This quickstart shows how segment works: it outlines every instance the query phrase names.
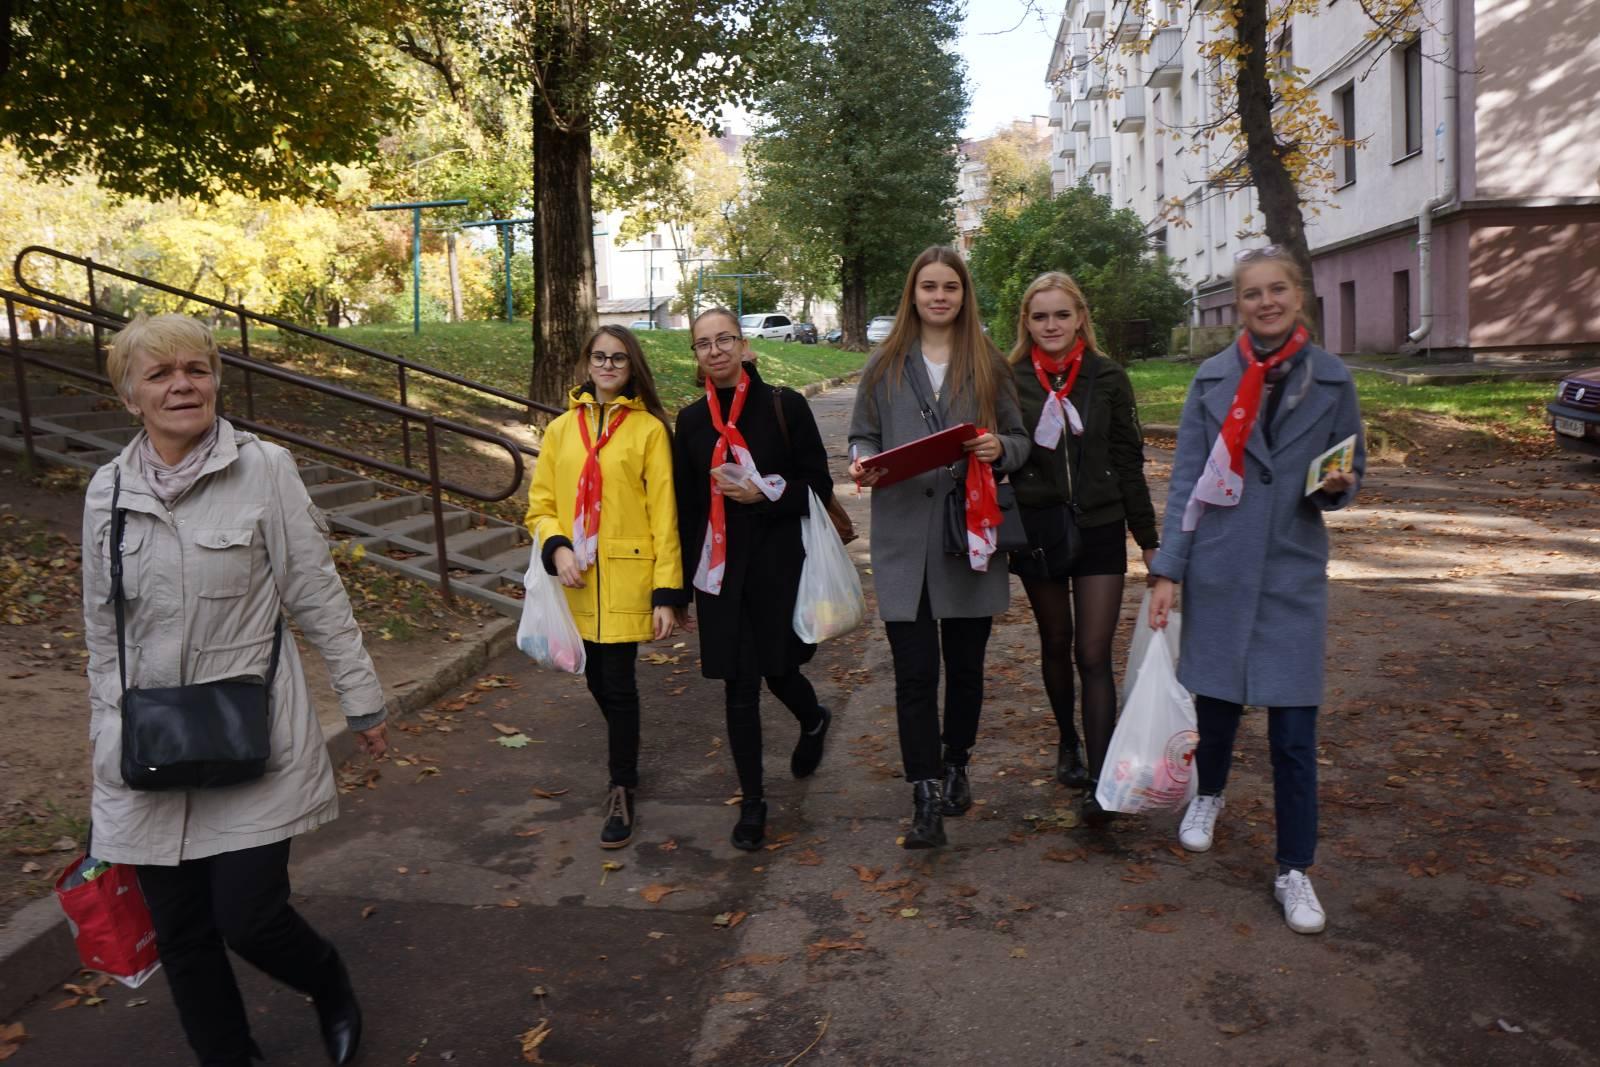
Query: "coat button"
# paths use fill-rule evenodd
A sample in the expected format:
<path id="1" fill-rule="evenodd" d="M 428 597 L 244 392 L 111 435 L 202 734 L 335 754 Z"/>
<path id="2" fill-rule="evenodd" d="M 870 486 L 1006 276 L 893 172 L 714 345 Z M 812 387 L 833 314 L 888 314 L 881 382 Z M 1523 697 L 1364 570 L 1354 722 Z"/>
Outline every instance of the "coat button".
<path id="1" fill-rule="evenodd" d="M 635 555 L 639 554 L 640 549 L 636 548 L 633 551 Z"/>
<path id="2" fill-rule="evenodd" d="M 932 488 L 927 488 L 924 492 L 925 497 L 931 498 L 934 496 L 934 492 Z"/>
<path id="3" fill-rule="evenodd" d="M 1270 484 L 1273 480 L 1272 473 L 1269 471 L 1263 471 L 1261 474 L 1261 481 L 1265 484 Z"/>

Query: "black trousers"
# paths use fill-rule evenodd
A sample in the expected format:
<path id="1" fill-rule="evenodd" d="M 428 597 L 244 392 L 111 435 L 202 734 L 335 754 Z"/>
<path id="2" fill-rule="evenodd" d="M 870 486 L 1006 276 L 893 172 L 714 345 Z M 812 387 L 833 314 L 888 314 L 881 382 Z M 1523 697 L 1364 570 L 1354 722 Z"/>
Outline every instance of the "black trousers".
<path id="1" fill-rule="evenodd" d="M 741 630 L 737 676 L 725 680 L 726 720 L 730 748 L 738 774 L 742 796 L 748 800 L 764 798 L 763 742 L 760 712 L 760 689 L 763 679 L 752 625 L 742 625 Z M 813 729 L 821 722 L 821 711 L 814 688 L 797 667 L 784 674 L 764 676 L 767 687 L 799 722 L 802 732 Z"/>
<path id="2" fill-rule="evenodd" d="M 332 945 L 313 930 L 289 904 L 288 862 L 290 842 L 286 841 L 184 862 L 176 866 L 137 866 L 138 879 L 154 922 L 159 954 L 187 1039 L 204 1067 L 247 1064 L 252 1043 L 248 1018 L 227 954 L 228 948 L 268 975 L 302 993 L 315 997 L 335 992 L 337 955 Z"/>
<path id="3" fill-rule="evenodd" d="M 894 667 L 898 730 L 906 781 L 942 778 L 945 762 L 940 750 L 941 739 L 951 761 L 964 766 L 976 740 L 983 699 L 984 659 L 993 621 L 989 616 L 935 620 L 932 616 L 925 586 L 914 622 L 885 622 Z M 945 673 L 944 727 L 941 736 L 938 697 L 941 657 Z"/>
<path id="4" fill-rule="evenodd" d="M 610 784 L 633 788 L 638 787 L 638 760 L 640 745 L 640 703 L 636 680 L 637 642 L 602 644 L 585 640 L 586 682 L 606 721 L 608 729 L 608 763 Z"/>

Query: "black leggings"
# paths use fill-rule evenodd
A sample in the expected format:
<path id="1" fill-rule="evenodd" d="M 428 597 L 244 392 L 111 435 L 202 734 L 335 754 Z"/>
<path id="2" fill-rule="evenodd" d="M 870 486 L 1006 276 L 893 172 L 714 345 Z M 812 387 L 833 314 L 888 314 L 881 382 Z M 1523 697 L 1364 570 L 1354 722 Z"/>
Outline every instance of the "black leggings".
<path id="1" fill-rule="evenodd" d="M 1043 679 L 1063 745 L 1078 745 L 1079 736 L 1074 724 L 1074 660 L 1083 685 L 1082 711 L 1086 757 L 1091 775 L 1098 778 L 1114 727 L 1117 699 L 1112 659 L 1112 641 L 1121 611 L 1124 580 L 1123 574 L 1095 574 L 1059 580 L 1023 580 L 1040 632 Z"/>
<path id="2" fill-rule="evenodd" d="M 586 682 L 608 726 L 608 767 L 610 785 L 631 788 L 638 787 L 638 761 L 640 745 L 640 703 L 636 680 L 637 642 L 603 644 L 586 641 Z"/>
<path id="3" fill-rule="evenodd" d="M 743 797 L 747 800 L 764 798 L 763 745 L 760 712 L 760 687 L 763 680 L 756 651 L 753 626 L 742 624 L 738 674 L 733 678 L 725 679 L 726 719 L 730 748 L 735 764 Z M 814 688 L 796 666 L 787 673 L 763 677 L 768 689 L 795 717 L 803 731 L 814 729 L 821 721 L 821 711 Z"/>

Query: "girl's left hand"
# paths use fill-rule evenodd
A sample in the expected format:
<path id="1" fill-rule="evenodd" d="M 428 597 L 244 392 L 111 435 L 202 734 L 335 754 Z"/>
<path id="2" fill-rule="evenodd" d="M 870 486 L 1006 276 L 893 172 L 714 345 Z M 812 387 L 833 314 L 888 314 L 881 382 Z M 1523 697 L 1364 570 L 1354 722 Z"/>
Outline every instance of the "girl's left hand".
<path id="1" fill-rule="evenodd" d="M 976 458 L 985 462 L 994 463 L 1003 457 L 1004 452 L 1003 446 L 998 437 L 992 433 L 985 433 L 963 442 L 963 449 Z"/>
<path id="2" fill-rule="evenodd" d="M 676 618 L 674 609 L 668 606 L 658 606 L 653 609 L 654 640 L 663 640 L 672 636 L 676 628 Z"/>
<path id="3" fill-rule="evenodd" d="M 763 494 L 755 485 L 749 482 L 742 482 L 733 486 L 726 486 L 722 488 L 723 495 L 728 499 L 741 504 L 750 504 L 763 499 Z"/>
<path id="4" fill-rule="evenodd" d="M 355 737 L 358 748 L 375 759 L 382 759 L 387 753 L 389 747 L 387 739 L 387 723 L 383 722 L 368 730 L 356 732 Z"/>
<path id="5" fill-rule="evenodd" d="M 1355 486 L 1356 478 L 1353 471 L 1335 471 L 1327 476 L 1319 486 L 1320 490 L 1333 495 L 1339 495 Z"/>

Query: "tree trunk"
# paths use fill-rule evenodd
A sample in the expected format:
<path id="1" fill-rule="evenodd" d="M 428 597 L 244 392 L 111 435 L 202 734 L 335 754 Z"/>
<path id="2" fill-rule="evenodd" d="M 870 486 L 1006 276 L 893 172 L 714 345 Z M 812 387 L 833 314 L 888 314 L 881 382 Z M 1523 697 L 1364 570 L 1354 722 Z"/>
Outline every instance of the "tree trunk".
<path id="1" fill-rule="evenodd" d="M 326 320 L 328 327 L 336 329 L 340 326 L 343 318 L 343 304 L 341 299 L 335 297 L 329 299 L 326 310 Z"/>
<path id="2" fill-rule="evenodd" d="M 845 257 L 841 264 L 841 284 L 840 327 L 843 331 L 842 346 L 848 349 L 862 351 L 867 349 L 866 324 L 867 271 L 865 253 L 856 252 Z"/>
<path id="3" fill-rule="evenodd" d="M 1273 92 L 1268 73 L 1268 21 L 1267 0 L 1239 0 L 1236 36 L 1244 52 L 1239 64 L 1236 81 L 1240 122 L 1246 145 L 1246 158 L 1253 185 L 1257 192 L 1269 239 L 1287 252 L 1301 269 L 1304 281 L 1305 316 L 1312 324 L 1313 337 L 1321 337 L 1311 259 L 1305 234 L 1300 195 L 1293 176 L 1284 159 L 1291 147 L 1279 143 L 1272 121 Z"/>
<path id="4" fill-rule="evenodd" d="M 569 388 L 579 380 L 583 346 L 597 325 L 591 184 L 591 139 L 587 116 L 576 117 L 562 128 L 541 95 L 535 93 L 532 103 L 535 214 L 534 241 L 535 305 L 533 311 L 533 359 L 530 394 L 535 400 L 561 406 Z M 565 63 L 576 63 L 583 52 L 582 43 L 570 40 L 574 32 L 570 24 L 554 18 L 543 26 L 546 32 L 569 40 L 553 43 L 548 53 L 559 58 L 544 66 L 545 91 L 550 99 L 560 100 Z"/>
<path id="5" fill-rule="evenodd" d="M 457 235 L 452 231 L 447 234 L 447 253 L 448 271 L 451 295 L 450 322 L 459 322 L 463 320 L 462 295 L 457 254 Z"/>

